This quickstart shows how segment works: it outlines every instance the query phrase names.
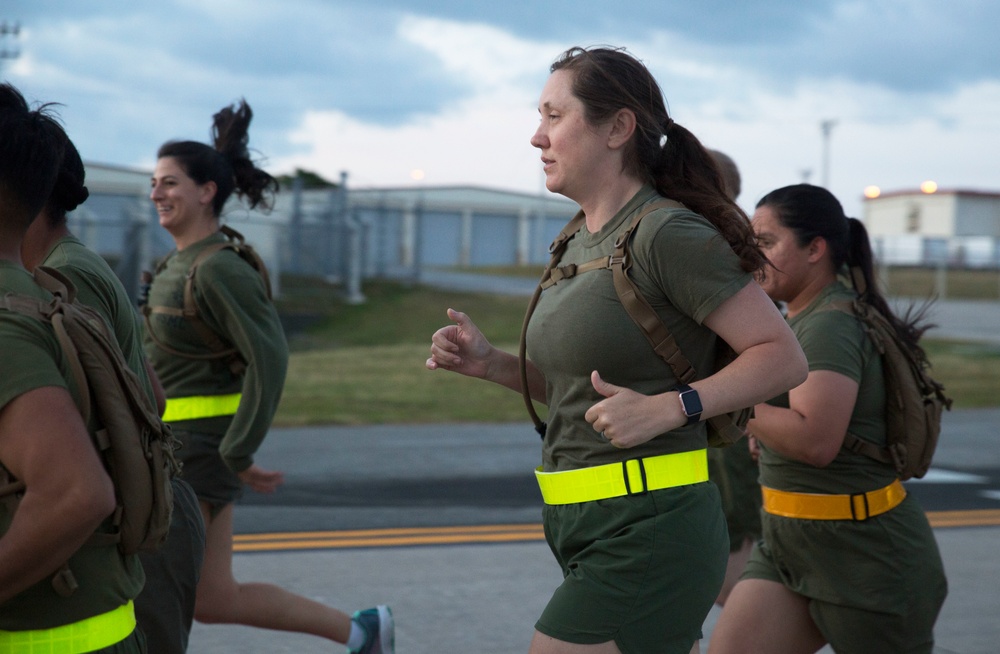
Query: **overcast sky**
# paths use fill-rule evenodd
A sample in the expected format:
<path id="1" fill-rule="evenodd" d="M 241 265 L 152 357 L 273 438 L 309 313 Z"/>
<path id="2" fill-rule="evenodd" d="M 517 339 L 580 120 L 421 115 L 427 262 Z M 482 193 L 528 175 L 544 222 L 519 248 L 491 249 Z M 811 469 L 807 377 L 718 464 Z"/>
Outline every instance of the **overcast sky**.
<path id="1" fill-rule="evenodd" d="M 21 24 L 20 35 L 2 37 L 1 50 L 20 52 L 17 58 L 0 61 L 0 73 L 34 101 L 59 102 L 62 120 L 86 160 L 151 169 L 159 144 L 175 138 L 207 140 L 212 113 L 244 96 L 255 111 L 250 143 L 274 175 L 305 167 L 334 180 L 345 170 L 356 187 L 467 184 L 538 193 L 543 189 L 539 154 L 528 142 L 538 122 L 537 100 L 551 62 L 568 46 L 622 45 L 648 65 L 661 84 L 673 118 L 693 131 L 705 145 L 725 151 L 737 161 L 745 178 L 740 203 L 748 210 L 768 190 L 799 181 L 823 182 L 824 173 L 848 212 L 860 216 L 862 190 L 873 183 L 886 191 L 911 189 L 934 179 L 942 189 L 1000 190 L 1000 1 L 983 0 L 635 0 L 631 2 L 534 0 L 410 2 L 379 0 L 3 0 L 0 19 Z M 835 121 L 829 136 L 829 168 L 824 167 L 822 121 Z"/>

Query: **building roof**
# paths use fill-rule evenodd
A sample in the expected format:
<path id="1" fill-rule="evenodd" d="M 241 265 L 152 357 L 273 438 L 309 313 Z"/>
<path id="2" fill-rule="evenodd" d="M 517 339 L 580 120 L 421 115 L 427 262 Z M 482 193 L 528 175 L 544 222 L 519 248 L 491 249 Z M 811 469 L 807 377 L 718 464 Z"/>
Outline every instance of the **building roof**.
<path id="1" fill-rule="evenodd" d="M 545 191 L 535 194 L 471 185 L 452 185 L 448 186 L 374 187 L 348 187 L 349 201 L 369 205 L 411 206 L 422 205 L 439 209 L 449 208 L 485 211 L 516 211 L 523 207 L 528 206 L 557 214 L 575 213 L 577 205 L 564 197 Z M 87 184 L 92 193 L 119 195 L 146 195 L 149 191 L 151 170 L 92 162 L 85 162 Z M 331 189 L 310 189 L 303 192 L 306 198 L 326 198 Z M 292 196 L 289 188 L 283 186 L 277 202 L 282 205 Z"/>
<path id="2" fill-rule="evenodd" d="M 904 189 L 886 192 L 881 192 L 876 198 L 863 198 L 867 202 L 888 198 L 914 196 L 912 195 L 923 196 L 950 195 L 972 197 L 978 197 L 1000 199 L 1000 191 L 975 190 L 971 189 L 938 189 L 931 193 L 926 193 L 918 188 L 914 189 Z"/>

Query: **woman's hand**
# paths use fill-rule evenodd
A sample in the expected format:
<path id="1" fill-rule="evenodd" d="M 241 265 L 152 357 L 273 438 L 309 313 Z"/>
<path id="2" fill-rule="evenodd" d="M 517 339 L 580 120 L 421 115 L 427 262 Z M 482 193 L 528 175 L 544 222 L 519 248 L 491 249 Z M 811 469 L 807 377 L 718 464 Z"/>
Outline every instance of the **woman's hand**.
<path id="1" fill-rule="evenodd" d="M 604 381 L 597 371 L 593 371 L 590 379 L 596 391 L 606 398 L 591 407 L 585 414 L 585 419 L 615 447 L 630 448 L 643 443 L 664 432 L 682 425 L 685 421 L 680 418 L 680 406 L 677 402 L 676 415 L 665 409 L 660 396 L 648 396 Z M 667 424 L 671 420 L 677 424 Z"/>
<path id="2" fill-rule="evenodd" d="M 747 444 L 750 455 L 755 464 L 759 462 L 760 450 L 760 444 L 756 437 L 751 433 L 747 433 Z"/>
<path id="3" fill-rule="evenodd" d="M 268 494 L 273 493 L 284 481 L 282 472 L 278 471 L 268 471 L 254 464 L 248 468 L 238 473 L 238 478 L 252 490 L 259 493 Z"/>
<path id="4" fill-rule="evenodd" d="M 431 354 L 425 364 L 429 370 L 444 369 L 472 377 L 486 378 L 490 368 L 490 359 L 495 349 L 466 314 L 449 308 L 447 312 L 448 316 L 455 324 L 441 328 L 432 335 Z"/>

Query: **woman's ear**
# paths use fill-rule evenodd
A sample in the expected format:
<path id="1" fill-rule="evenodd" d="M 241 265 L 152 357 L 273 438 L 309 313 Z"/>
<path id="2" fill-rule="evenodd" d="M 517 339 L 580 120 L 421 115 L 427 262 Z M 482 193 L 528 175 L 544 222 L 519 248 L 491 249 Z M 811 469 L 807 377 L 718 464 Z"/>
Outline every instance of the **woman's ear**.
<path id="1" fill-rule="evenodd" d="M 213 181 L 209 181 L 202 185 L 201 185 L 199 198 L 199 202 L 203 205 L 209 205 L 213 202 L 215 194 L 217 193 L 217 184 Z"/>
<path id="2" fill-rule="evenodd" d="M 808 245 L 808 260 L 810 263 L 814 263 L 822 259 L 828 250 L 828 242 L 823 237 L 817 236 Z"/>
<path id="3" fill-rule="evenodd" d="M 611 120 L 611 128 L 608 138 L 608 146 L 613 149 L 618 149 L 624 146 L 630 140 L 636 129 L 636 118 L 633 111 L 626 108 L 621 108 Z"/>

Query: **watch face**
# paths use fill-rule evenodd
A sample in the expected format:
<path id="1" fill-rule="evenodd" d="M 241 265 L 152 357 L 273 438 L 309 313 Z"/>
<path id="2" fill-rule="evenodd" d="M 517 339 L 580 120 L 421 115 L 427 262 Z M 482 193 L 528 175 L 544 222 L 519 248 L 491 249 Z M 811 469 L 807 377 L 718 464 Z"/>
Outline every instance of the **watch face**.
<path id="1" fill-rule="evenodd" d="M 699 415 L 703 409 L 697 390 L 691 389 L 681 392 L 680 397 L 684 413 L 689 417 Z"/>

